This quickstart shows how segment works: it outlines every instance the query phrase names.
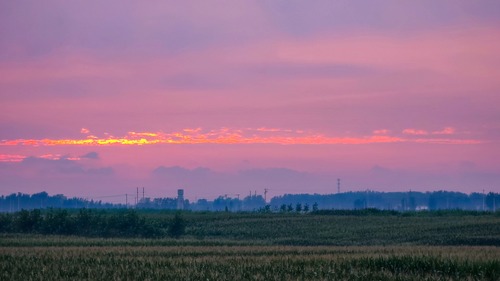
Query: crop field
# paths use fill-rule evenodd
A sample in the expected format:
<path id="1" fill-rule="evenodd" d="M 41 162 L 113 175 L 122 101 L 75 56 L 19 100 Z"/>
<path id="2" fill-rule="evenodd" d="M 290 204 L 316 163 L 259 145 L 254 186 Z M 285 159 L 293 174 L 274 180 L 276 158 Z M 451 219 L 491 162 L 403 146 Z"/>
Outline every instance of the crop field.
<path id="1" fill-rule="evenodd" d="M 0 279 L 5 280 L 202 280 L 498 280 L 500 274 L 499 249 L 495 247 L 468 247 L 392 246 L 388 247 L 368 246 L 350 246 L 346 247 L 332 246 L 162 246 L 84 246 L 85 241 L 79 241 L 83 244 L 79 246 L 16 247 L 2 248 L 0 259 Z"/>
<path id="2" fill-rule="evenodd" d="M 182 213 L 186 223 L 185 233 L 179 239 L 166 236 L 154 238 L 128 237 L 85 237 L 74 235 L 48 235 L 36 233 L 19 233 L 5 232 L 0 235 L 0 280 L 500 280 L 500 218 L 498 214 L 484 213 L 431 213 L 418 215 L 349 213 L 345 214 L 272 214 Z M 154 225 L 166 227 L 175 214 L 166 212 L 139 212 L 140 216 Z"/>
<path id="3" fill-rule="evenodd" d="M 473 215 L 466 213 L 426 213 L 417 215 L 401 214 L 392 215 L 387 213 L 373 214 L 356 212 L 351 212 L 328 215 L 246 214 L 223 213 L 219 214 L 187 214 L 186 219 L 191 222 L 188 226 L 187 232 L 192 235 L 201 239 L 206 238 L 221 238 L 239 241 L 257 242 L 284 245 L 329 245 L 340 246 L 351 245 L 355 246 L 368 245 L 400 245 L 404 244 L 425 245 L 489 245 L 500 246 L 500 213 L 493 214 Z"/>

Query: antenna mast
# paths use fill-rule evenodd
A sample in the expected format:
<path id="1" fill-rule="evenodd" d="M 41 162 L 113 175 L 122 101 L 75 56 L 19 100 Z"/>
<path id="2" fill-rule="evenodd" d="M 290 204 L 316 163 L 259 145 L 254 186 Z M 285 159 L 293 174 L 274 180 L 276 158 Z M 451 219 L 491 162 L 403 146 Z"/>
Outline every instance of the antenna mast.
<path id="1" fill-rule="evenodd" d="M 339 195 L 340 191 L 340 183 L 341 181 L 339 177 L 337 180 L 337 192 Z"/>

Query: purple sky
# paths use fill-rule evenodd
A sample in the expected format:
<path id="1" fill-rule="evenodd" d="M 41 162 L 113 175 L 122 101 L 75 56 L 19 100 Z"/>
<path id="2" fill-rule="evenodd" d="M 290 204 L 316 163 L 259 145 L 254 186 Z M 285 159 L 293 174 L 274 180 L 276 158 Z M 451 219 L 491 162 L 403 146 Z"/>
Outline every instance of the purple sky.
<path id="1" fill-rule="evenodd" d="M 336 193 L 336 178 L 342 178 L 342 190 L 453 190 L 467 192 L 500 191 L 500 1 L 353 1 L 1 1 L 0 7 L 0 194 L 46 192 L 89 197 L 133 193 L 136 187 L 145 187 L 148 197 L 174 197 L 178 188 L 185 188 L 186 198 L 214 197 L 225 194 L 247 194 L 251 190 L 260 193 L 267 187 L 271 196 L 287 193 Z"/>

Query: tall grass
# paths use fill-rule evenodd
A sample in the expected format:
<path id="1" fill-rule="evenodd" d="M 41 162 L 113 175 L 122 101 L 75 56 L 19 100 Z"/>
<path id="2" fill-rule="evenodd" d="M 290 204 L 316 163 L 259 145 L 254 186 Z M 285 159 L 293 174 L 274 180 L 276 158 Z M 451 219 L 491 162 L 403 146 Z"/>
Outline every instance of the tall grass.
<path id="1" fill-rule="evenodd" d="M 159 247 L 155 246 L 145 247 L 105 247 L 66 247 L 4 248 L 0 253 L 0 280 L 7 280 L 152 280 L 498 280 L 500 273 L 499 249 L 495 247 L 432 247 L 428 246 L 366 247 L 346 247 L 248 246 L 225 246 L 217 247 L 197 246 Z"/>

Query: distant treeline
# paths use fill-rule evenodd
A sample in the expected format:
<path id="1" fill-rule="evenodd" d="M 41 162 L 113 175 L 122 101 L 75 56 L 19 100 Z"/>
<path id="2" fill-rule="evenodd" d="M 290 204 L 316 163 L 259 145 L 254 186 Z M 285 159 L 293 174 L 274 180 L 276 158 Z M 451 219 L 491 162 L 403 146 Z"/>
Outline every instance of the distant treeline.
<path id="1" fill-rule="evenodd" d="M 319 209 L 365 209 L 370 208 L 375 209 L 405 211 L 432 210 L 459 209 L 465 210 L 490 211 L 498 209 L 496 205 L 500 203 L 500 194 L 491 192 L 487 194 L 477 193 L 468 194 L 457 192 L 442 191 L 428 192 L 384 192 L 366 191 L 364 192 L 351 192 L 336 194 L 325 195 L 315 194 L 287 194 L 272 198 L 270 204 L 273 207 L 300 203 L 310 205 L 317 204 Z"/>
<path id="2" fill-rule="evenodd" d="M 261 195 L 253 195 L 247 196 L 242 199 L 225 196 L 220 196 L 214 200 L 200 199 L 195 202 L 184 201 L 184 209 L 195 211 L 229 211 L 233 212 L 244 211 L 287 212 L 307 212 L 321 210 L 331 210 L 374 209 L 404 211 L 435 210 L 456 209 L 482 211 L 494 211 L 498 209 L 497 205 L 500 204 L 500 194 L 491 192 L 487 194 L 477 193 L 468 194 L 457 192 L 442 191 L 428 192 L 385 192 L 365 191 L 363 192 L 350 192 L 335 194 L 288 194 L 274 197 L 267 203 Z M 0 196 L 0 212 L 13 212 L 23 210 L 54 208 L 76 209 L 83 208 L 101 209 L 120 208 L 157 209 L 177 209 L 178 203 L 176 198 L 142 198 L 135 204 L 130 205 L 109 203 L 81 198 L 68 198 L 61 194 L 51 196 L 44 192 L 29 195 L 21 193 L 14 193 L 7 196 Z"/>
<path id="3" fill-rule="evenodd" d="M 30 195 L 22 193 L 13 193 L 7 196 L 0 196 L 0 212 L 13 212 L 23 210 L 54 208 L 74 209 L 85 208 L 101 209 L 114 208 L 123 208 L 123 204 L 115 204 L 99 201 L 89 200 L 82 198 L 68 198 L 62 194 L 58 194 L 51 196 L 46 192 L 41 192 Z"/>

